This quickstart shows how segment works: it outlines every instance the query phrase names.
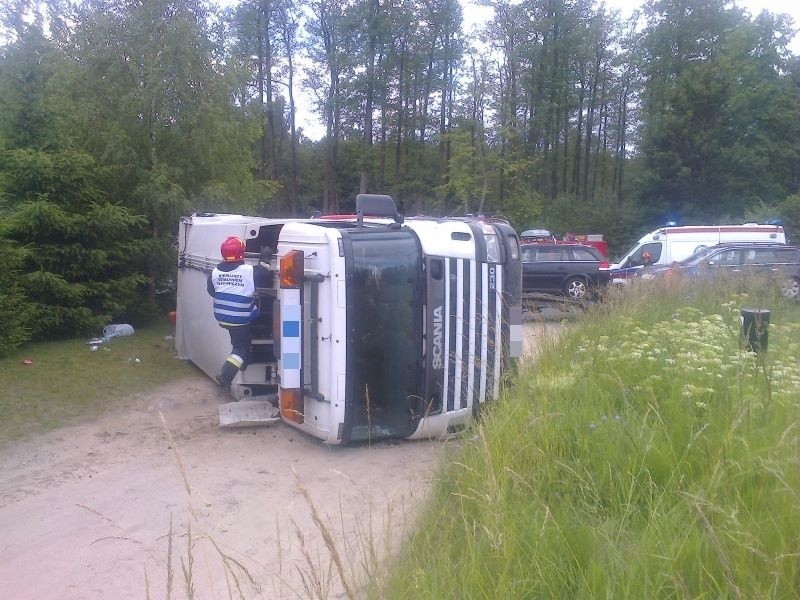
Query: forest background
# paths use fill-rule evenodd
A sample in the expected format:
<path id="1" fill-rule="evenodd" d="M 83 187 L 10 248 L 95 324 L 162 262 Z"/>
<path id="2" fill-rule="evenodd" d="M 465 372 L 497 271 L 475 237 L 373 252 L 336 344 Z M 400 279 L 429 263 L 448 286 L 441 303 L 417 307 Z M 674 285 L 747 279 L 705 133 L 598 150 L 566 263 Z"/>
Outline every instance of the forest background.
<path id="1" fill-rule="evenodd" d="M 195 211 L 234 212 L 281 217 L 352 211 L 357 192 L 391 193 L 405 214 L 457 215 L 475 213 L 507 218 L 515 227 L 605 234 L 614 254 L 666 220 L 689 224 L 784 220 L 790 239 L 800 232 L 800 58 L 789 50 L 795 31 L 789 16 L 764 12 L 755 16 L 723 0 L 650 0 L 629 19 L 589 0 L 490 0 L 494 16 L 467 35 L 459 0 L 245 0 L 227 7 L 196 0 L 1 0 L 0 5 L 0 246 L 0 355 L 30 340 L 94 334 L 114 318 L 144 325 L 174 303 L 175 239 L 179 217 Z M 313 140 L 297 124 L 298 104 L 316 112 L 325 134 Z"/>

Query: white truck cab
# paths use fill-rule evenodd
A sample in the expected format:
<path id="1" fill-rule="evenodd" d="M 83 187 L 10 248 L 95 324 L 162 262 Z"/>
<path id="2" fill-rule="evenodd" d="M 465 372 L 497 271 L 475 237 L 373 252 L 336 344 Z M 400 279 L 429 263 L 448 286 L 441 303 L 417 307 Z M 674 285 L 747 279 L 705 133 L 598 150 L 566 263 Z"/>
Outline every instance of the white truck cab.
<path id="1" fill-rule="evenodd" d="M 674 262 L 684 260 L 700 250 L 724 242 L 763 242 L 786 243 L 783 226 L 749 223 L 741 225 L 707 226 L 686 226 L 664 227 L 649 233 L 640 239 L 618 262 L 611 265 L 611 278 L 613 283 L 620 284 L 627 283 L 644 265 L 643 257 L 648 252 L 652 260 L 651 265 L 669 265 Z"/>
<path id="2" fill-rule="evenodd" d="M 219 243 L 231 234 L 245 239 L 247 260 L 255 260 L 265 245 L 278 250 L 271 264 L 277 272 L 273 288 L 257 291 L 262 315 L 255 324 L 251 360 L 232 381 L 231 394 L 238 400 L 266 399 L 278 405 L 282 421 L 330 444 L 389 438 L 445 437 L 462 428 L 483 403 L 498 397 L 502 374 L 522 349 L 521 271 L 518 239 L 510 225 L 469 219 L 413 218 L 403 221 L 388 196 L 360 195 L 356 201 L 360 216 L 287 220 L 229 215 L 193 215 L 180 221 L 176 346 L 180 357 L 190 360 L 213 378 L 231 349 L 227 332 L 218 326 L 213 316 L 211 297 L 206 293 L 206 272 L 220 260 Z"/>

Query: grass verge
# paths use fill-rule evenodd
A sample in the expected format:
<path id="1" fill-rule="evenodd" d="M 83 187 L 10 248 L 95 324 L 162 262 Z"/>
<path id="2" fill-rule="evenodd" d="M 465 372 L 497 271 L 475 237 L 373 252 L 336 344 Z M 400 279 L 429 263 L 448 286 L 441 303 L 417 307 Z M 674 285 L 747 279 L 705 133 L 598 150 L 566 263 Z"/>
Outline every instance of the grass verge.
<path id="1" fill-rule="evenodd" d="M 521 371 L 515 386 L 488 411 L 465 446 L 460 460 L 444 468 L 434 497 L 424 510 L 416 530 L 398 560 L 371 582 L 370 598 L 794 598 L 799 588 L 800 488 L 798 417 L 800 413 L 800 304 L 780 297 L 771 286 L 722 281 L 706 285 L 659 287 L 649 284 L 627 290 L 592 310 L 554 346 Z M 758 355 L 741 349 L 739 320 L 741 308 L 770 308 L 769 352 Z"/>
<path id="2" fill-rule="evenodd" d="M 136 330 L 133 336 L 115 338 L 91 352 L 88 338 L 30 344 L 18 350 L 10 357 L 0 360 L 0 411 L 3 415 L 0 425 L 0 447 L 32 435 L 96 416 L 119 407 L 134 393 L 146 391 L 169 381 L 196 373 L 190 365 L 176 358 L 173 339 L 174 331 L 169 324 Z M 23 363 L 26 359 L 31 361 L 30 366 Z"/>

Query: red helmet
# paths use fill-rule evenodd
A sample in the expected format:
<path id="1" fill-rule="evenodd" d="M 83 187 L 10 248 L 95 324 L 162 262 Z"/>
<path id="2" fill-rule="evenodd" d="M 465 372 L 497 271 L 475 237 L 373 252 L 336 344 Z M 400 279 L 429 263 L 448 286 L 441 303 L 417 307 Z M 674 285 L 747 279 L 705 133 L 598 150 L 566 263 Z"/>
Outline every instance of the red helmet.
<path id="1" fill-rule="evenodd" d="M 220 250 L 223 261 L 227 261 L 234 262 L 243 261 L 245 256 L 245 245 L 244 241 L 237 237 L 232 236 L 225 239 L 221 245 Z"/>

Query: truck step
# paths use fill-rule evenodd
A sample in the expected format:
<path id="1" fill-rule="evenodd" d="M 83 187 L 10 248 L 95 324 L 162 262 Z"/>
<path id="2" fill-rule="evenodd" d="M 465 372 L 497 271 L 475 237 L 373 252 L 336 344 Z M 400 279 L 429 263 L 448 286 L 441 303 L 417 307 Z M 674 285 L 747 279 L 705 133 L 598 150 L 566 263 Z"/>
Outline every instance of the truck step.
<path id="1" fill-rule="evenodd" d="M 235 381 L 245 385 L 278 383 L 271 380 L 271 374 L 277 372 L 277 367 L 276 363 L 267 363 L 258 362 L 248 364 L 246 368 L 240 372 L 239 378 Z"/>
<path id="2" fill-rule="evenodd" d="M 219 426 L 227 428 L 237 427 L 260 426 L 279 421 L 280 410 L 267 401 L 263 401 L 241 400 L 243 401 L 225 403 L 219 406 Z"/>

